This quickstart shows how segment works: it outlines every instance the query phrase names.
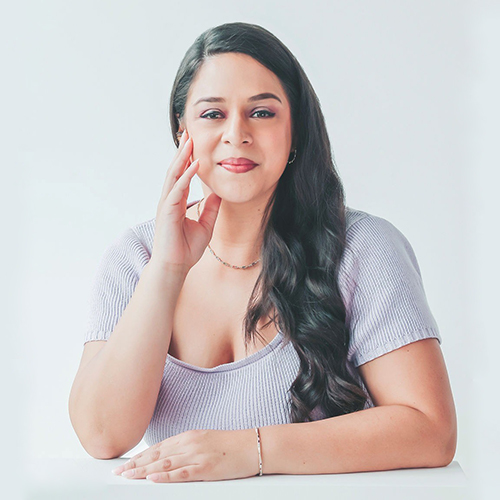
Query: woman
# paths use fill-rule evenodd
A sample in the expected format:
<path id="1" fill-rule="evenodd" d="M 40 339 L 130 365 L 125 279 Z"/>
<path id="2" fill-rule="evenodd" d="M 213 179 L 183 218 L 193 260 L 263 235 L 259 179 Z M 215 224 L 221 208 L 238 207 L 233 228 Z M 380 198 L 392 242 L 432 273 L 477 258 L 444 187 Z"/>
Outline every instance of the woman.
<path id="1" fill-rule="evenodd" d="M 268 31 L 254 24 L 230 23 L 207 30 L 189 48 L 178 71 L 171 94 L 171 125 L 177 152 L 168 171 L 155 218 L 128 229 L 108 248 L 101 262 L 93 291 L 91 316 L 82 359 L 69 400 L 71 420 L 82 445 L 94 458 L 118 458 L 144 439 L 150 448 L 114 471 L 126 477 L 164 482 L 232 479 L 266 473 L 313 474 L 445 466 L 453 460 L 456 444 L 456 415 L 442 352 L 438 328 L 427 303 L 417 260 L 408 240 L 388 220 L 345 206 L 343 189 L 332 159 L 330 144 L 319 102 L 301 66 L 286 47 Z M 190 181 L 196 173 L 201 180 L 204 198 L 187 206 Z"/>

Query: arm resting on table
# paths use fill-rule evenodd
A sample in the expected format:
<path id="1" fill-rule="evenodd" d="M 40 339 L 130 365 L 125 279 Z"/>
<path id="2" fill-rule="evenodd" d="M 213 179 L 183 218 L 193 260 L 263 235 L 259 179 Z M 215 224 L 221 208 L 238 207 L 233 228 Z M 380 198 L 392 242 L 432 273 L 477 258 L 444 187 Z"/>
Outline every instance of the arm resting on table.
<path id="1" fill-rule="evenodd" d="M 444 361 L 438 342 L 434 337 L 406 345 L 360 366 L 359 370 L 375 406 L 361 411 L 311 422 L 260 427 L 262 454 L 263 474 L 325 474 L 427 467 L 443 467 L 452 462 L 456 450 L 457 430 L 455 407 Z"/>

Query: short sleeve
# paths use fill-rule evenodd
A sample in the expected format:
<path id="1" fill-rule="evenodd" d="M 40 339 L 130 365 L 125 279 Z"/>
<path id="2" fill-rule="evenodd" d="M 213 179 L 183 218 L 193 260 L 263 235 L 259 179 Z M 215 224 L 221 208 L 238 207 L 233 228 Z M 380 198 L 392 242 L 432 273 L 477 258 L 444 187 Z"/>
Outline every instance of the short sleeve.
<path id="1" fill-rule="evenodd" d="M 143 269 L 149 260 L 149 253 L 132 228 L 128 228 L 113 241 L 105 251 L 99 262 L 92 284 L 88 304 L 88 321 L 84 337 L 84 342 L 100 340 L 107 340 L 121 317 L 133 294 Z"/>
<path id="2" fill-rule="evenodd" d="M 435 338 L 442 344 L 438 326 L 429 307 L 425 293 L 421 274 L 415 253 L 408 240 L 395 226 L 385 219 L 370 214 L 353 223 L 346 233 L 346 245 L 339 272 L 339 286 L 346 308 L 346 323 L 349 328 L 350 338 L 347 360 L 357 367 L 373 359 L 412 342 L 427 338 Z"/>

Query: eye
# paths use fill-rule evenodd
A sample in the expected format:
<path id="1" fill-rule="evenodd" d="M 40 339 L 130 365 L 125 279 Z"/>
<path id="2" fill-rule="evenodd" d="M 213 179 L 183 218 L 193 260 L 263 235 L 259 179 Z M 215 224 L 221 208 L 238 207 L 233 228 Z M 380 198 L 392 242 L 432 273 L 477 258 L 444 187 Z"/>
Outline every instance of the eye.
<path id="1" fill-rule="evenodd" d="M 220 113 L 216 111 L 211 111 L 213 112 L 209 112 L 201 116 L 201 118 L 206 118 L 210 119 L 210 120 L 213 118 L 208 118 L 210 116 L 216 114 L 220 114 Z"/>
<path id="2" fill-rule="evenodd" d="M 253 114 L 260 113 L 265 113 L 265 116 L 261 116 L 258 118 L 263 118 L 276 116 L 275 115 L 275 113 L 273 113 L 267 110 L 258 110 L 253 113 Z"/>
<path id="3" fill-rule="evenodd" d="M 275 113 L 271 112 L 267 110 L 258 110 L 253 113 L 253 115 L 257 113 L 262 113 L 265 115 L 263 116 L 258 116 L 258 118 L 266 118 L 275 116 Z M 217 111 L 211 111 L 201 116 L 201 118 L 205 118 L 210 120 L 214 119 L 213 115 L 217 115 L 221 114 Z"/>

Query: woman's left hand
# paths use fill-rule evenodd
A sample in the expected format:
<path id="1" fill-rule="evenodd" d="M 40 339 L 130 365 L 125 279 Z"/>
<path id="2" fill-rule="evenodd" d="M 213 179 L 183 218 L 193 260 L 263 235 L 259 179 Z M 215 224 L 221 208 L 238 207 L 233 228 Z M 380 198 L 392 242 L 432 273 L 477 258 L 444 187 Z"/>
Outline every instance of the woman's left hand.
<path id="1" fill-rule="evenodd" d="M 190 430 L 171 437 L 134 456 L 130 461 L 114 470 L 114 473 L 132 479 L 147 479 L 157 482 L 209 481 L 242 478 L 254 476 L 259 473 L 259 460 L 257 444 L 257 436 L 254 428 L 241 430 Z"/>

